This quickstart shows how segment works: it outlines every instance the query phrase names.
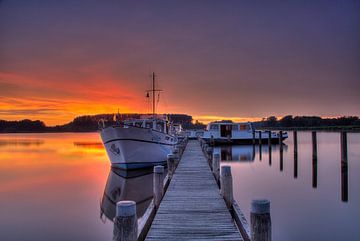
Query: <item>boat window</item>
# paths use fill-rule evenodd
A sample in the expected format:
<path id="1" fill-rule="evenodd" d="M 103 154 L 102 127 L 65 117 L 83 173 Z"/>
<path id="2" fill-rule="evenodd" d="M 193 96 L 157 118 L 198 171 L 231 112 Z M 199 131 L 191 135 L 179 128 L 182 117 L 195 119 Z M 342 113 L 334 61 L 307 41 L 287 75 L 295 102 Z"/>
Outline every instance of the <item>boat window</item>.
<path id="1" fill-rule="evenodd" d="M 247 124 L 240 124 L 240 130 L 249 130 L 249 125 Z"/>
<path id="2" fill-rule="evenodd" d="M 164 128 L 164 122 L 161 121 L 157 121 L 156 126 L 156 130 L 163 132 Z"/>
<path id="3" fill-rule="evenodd" d="M 238 125 L 232 125 L 232 130 L 234 131 L 238 131 L 239 130 Z"/>
<path id="4" fill-rule="evenodd" d="M 210 130 L 219 130 L 219 126 L 217 125 L 211 125 L 210 128 Z"/>
<path id="5" fill-rule="evenodd" d="M 152 128 L 153 123 L 151 122 L 153 121 L 146 121 L 145 124 L 145 128 Z"/>

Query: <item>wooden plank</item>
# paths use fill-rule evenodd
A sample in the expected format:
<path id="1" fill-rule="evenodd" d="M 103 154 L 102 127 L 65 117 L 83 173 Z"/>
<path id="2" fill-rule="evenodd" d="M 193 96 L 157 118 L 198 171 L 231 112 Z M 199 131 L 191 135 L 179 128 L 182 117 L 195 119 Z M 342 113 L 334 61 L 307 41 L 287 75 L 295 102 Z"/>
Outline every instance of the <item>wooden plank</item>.
<path id="1" fill-rule="evenodd" d="M 189 141 L 183 155 L 175 174 L 171 181 L 167 191 L 164 196 L 148 233 L 146 240 L 239 240 L 243 240 L 221 195 L 213 175 L 197 141 Z"/>

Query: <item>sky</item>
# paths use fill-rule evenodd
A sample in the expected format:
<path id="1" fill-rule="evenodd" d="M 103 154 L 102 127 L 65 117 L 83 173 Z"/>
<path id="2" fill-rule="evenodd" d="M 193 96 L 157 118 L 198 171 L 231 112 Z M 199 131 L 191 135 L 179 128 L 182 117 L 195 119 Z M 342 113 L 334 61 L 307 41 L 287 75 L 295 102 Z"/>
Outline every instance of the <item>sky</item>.
<path id="1" fill-rule="evenodd" d="M 157 101 L 157 112 L 162 113 L 186 113 L 201 121 L 220 119 L 249 120 L 270 116 L 299 115 L 337 116 L 348 115 L 360 115 L 360 1 L 354 1 L 188 1 L 174 1 L 66 0 L 59 1 L 51 0 L 0 0 L 0 119 L 15 120 L 27 118 L 44 120 L 47 125 L 63 124 L 80 115 L 121 112 L 150 112 L 150 106 L 144 91 L 150 88 L 150 74 L 154 71 L 157 76 L 158 88 L 164 90 Z"/>

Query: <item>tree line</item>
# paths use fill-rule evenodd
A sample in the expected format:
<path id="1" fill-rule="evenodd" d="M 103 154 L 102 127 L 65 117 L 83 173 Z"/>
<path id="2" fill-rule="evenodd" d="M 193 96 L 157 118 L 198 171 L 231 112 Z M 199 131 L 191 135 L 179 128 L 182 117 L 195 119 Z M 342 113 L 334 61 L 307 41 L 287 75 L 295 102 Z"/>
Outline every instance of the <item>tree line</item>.
<path id="1" fill-rule="evenodd" d="M 63 125 L 50 126 L 46 126 L 44 122 L 39 120 L 34 121 L 26 119 L 18 121 L 12 121 L 0 120 L 0 133 L 33 132 L 91 132 L 99 130 L 99 122 L 103 120 L 106 125 L 116 125 L 115 114 L 100 114 L 98 115 L 88 115 L 76 117 L 73 121 Z M 278 118 L 274 116 L 264 118 L 260 121 L 253 123 L 256 128 L 291 129 L 325 129 L 334 130 L 343 129 L 360 130 L 360 119 L 356 116 L 345 116 L 333 118 L 323 118 L 316 116 L 296 116 L 288 115 L 278 119 Z M 183 114 L 168 114 L 169 121 L 174 123 L 181 124 L 184 129 L 205 129 L 205 125 L 203 123 L 196 121 L 194 122 L 191 115 Z M 120 114 L 119 116 L 121 121 L 128 119 L 137 119 L 141 118 L 142 114 Z"/>
<path id="2" fill-rule="evenodd" d="M 98 115 L 90 115 L 80 116 L 75 118 L 70 122 L 63 125 L 50 126 L 46 126 L 44 122 L 39 120 L 34 121 L 27 119 L 16 121 L 12 121 L 0 120 L 0 133 L 13 133 L 20 132 L 18 133 L 29 132 L 91 132 L 99 130 L 99 122 L 103 122 L 107 125 L 112 125 L 116 124 L 115 114 L 100 114 Z M 168 114 L 169 121 L 180 124 L 187 129 L 203 129 L 205 125 L 197 121 L 194 124 L 192 116 L 184 114 Z M 133 113 L 128 114 L 119 114 L 120 122 L 128 119 L 139 119 L 144 114 Z"/>
<path id="3" fill-rule="evenodd" d="M 271 128 L 287 128 L 291 129 L 295 128 L 304 129 L 339 129 L 343 128 L 347 129 L 351 128 L 358 129 L 360 128 L 360 121 L 359 117 L 355 116 L 346 116 L 331 118 L 324 118 L 316 116 L 297 116 L 293 117 L 292 115 L 288 115 L 279 119 L 275 116 L 271 116 L 263 119 L 262 121 L 256 122 L 256 127 Z"/>

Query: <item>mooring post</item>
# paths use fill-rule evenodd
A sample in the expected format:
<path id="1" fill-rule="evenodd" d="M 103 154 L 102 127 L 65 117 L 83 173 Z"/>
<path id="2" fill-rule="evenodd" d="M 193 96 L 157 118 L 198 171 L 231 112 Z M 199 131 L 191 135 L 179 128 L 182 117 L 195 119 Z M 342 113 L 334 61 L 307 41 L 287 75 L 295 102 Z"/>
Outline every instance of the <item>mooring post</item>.
<path id="1" fill-rule="evenodd" d="M 257 132 L 259 133 L 259 144 L 261 147 L 262 143 L 262 131 Z"/>
<path id="2" fill-rule="evenodd" d="M 279 134 L 279 146 L 280 144 L 279 150 L 280 166 L 280 171 L 283 171 L 283 144 L 282 139 L 283 141 L 283 133 L 280 129 Z"/>
<path id="3" fill-rule="evenodd" d="M 181 154 L 180 155 L 180 151 L 178 147 L 175 147 L 173 152 L 173 156 L 174 155 L 178 158 L 180 158 Z"/>
<path id="4" fill-rule="evenodd" d="M 211 163 L 212 159 L 212 157 L 213 147 L 209 146 L 206 148 L 206 150 L 207 158 L 209 163 Z"/>
<path id="5" fill-rule="evenodd" d="M 293 131 L 293 135 L 294 151 L 294 178 L 297 178 L 298 174 L 298 153 L 297 136 L 297 131 Z"/>
<path id="6" fill-rule="evenodd" d="M 271 151 L 272 152 L 271 137 L 271 131 L 268 131 L 268 145 L 269 159 L 269 163 L 270 167 L 272 163 L 272 155 Z"/>
<path id="7" fill-rule="evenodd" d="M 252 143 L 254 146 L 256 142 L 255 139 L 255 129 L 253 129 L 252 132 Z"/>
<path id="8" fill-rule="evenodd" d="M 313 160 L 316 159 L 317 159 L 317 138 L 316 131 L 312 131 L 312 152 Z"/>
<path id="9" fill-rule="evenodd" d="M 176 156 L 172 154 L 168 154 L 167 157 L 168 174 L 168 177 L 171 179 L 172 178 L 175 171 L 176 163 Z"/>
<path id="10" fill-rule="evenodd" d="M 347 202 L 348 200 L 348 162 L 347 143 L 347 133 L 345 132 L 341 132 L 341 199 L 343 202 Z"/>
<path id="11" fill-rule="evenodd" d="M 250 223 L 251 221 L 251 241 L 271 241 L 271 227 L 270 206 L 270 201 L 268 200 L 253 200 L 251 204 Z"/>
<path id="12" fill-rule="evenodd" d="M 213 173 L 218 184 L 219 181 L 220 171 L 220 155 L 219 153 L 215 153 L 214 155 L 213 153 L 213 158 L 212 167 Z"/>
<path id="13" fill-rule="evenodd" d="M 164 172 L 164 167 L 159 165 L 160 166 L 154 166 L 153 186 L 154 203 L 156 208 L 158 208 L 160 204 L 163 194 L 163 190 Z"/>
<path id="14" fill-rule="evenodd" d="M 229 166 L 221 166 L 221 173 L 220 180 L 221 194 L 225 200 L 226 204 L 228 208 L 231 208 L 233 200 L 233 185 L 232 180 L 231 167 Z"/>
<path id="15" fill-rule="evenodd" d="M 138 225 L 137 220 L 136 207 L 136 203 L 133 201 L 119 201 L 116 205 L 116 215 L 113 221 L 114 221 L 113 238 L 114 241 L 136 241 L 137 239 Z"/>
<path id="16" fill-rule="evenodd" d="M 281 129 L 279 132 L 279 144 L 282 145 L 283 137 L 283 132 Z"/>
<path id="17" fill-rule="evenodd" d="M 294 149 L 294 155 L 297 155 L 298 151 L 298 146 L 297 142 L 298 144 L 297 137 L 297 131 L 293 131 L 293 135 Z"/>
<path id="18" fill-rule="evenodd" d="M 313 131 L 312 134 L 312 184 L 313 188 L 317 188 L 317 136 L 315 131 Z"/>

